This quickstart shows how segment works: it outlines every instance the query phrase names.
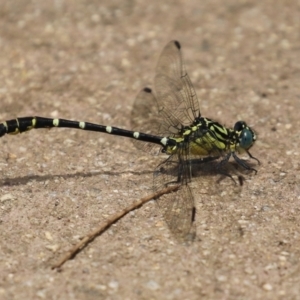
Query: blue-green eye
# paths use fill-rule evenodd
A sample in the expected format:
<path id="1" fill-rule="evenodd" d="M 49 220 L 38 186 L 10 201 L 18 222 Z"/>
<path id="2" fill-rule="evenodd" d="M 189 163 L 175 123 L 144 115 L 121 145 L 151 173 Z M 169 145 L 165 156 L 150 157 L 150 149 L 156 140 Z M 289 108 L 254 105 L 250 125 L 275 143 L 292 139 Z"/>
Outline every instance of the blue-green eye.
<path id="1" fill-rule="evenodd" d="M 240 135 L 239 140 L 239 141 L 241 148 L 246 149 L 247 149 L 252 145 L 254 141 L 253 140 L 253 134 L 250 130 L 246 128 L 247 129 L 243 129 Z"/>

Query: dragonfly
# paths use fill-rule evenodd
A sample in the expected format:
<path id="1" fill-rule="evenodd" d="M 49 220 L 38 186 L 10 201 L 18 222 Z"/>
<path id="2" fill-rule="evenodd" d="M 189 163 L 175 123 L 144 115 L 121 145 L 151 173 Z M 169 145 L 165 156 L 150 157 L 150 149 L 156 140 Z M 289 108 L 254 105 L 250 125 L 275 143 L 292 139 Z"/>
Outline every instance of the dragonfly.
<path id="1" fill-rule="evenodd" d="M 156 69 L 156 74 L 154 80 L 154 91 L 147 87 L 141 90 L 137 96 L 132 109 L 131 120 L 132 130 L 82 121 L 78 121 L 56 118 L 48 118 L 35 116 L 18 118 L 6 121 L 0 124 L 0 137 L 9 134 L 17 134 L 39 128 L 70 128 L 105 133 L 117 136 L 132 138 L 137 148 L 150 153 L 163 153 L 168 157 L 156 167 L 153 174 L 153 190 L 157 192 L 175 184 L 179 187 L 176 191 L 160 196 L 156 201 L 164 219 L 174 237 L 180 240 L 190 240 L 194 235 L 194 225 L 196 209 L 194 198 L 190 185 L 193 176 L 192 167 L 200 168 L 204 164 L 214 160 L 219 160 L 216 167 L 221 173 L 233 178 L 223 170 L 231 157 L 244 169 L 258 172 L 238 156 L 246 152 L 250 158 L 260 163 L 249 151 L 257 139 L 256 132 L 243 121 L 237 121 L 232 128 L 225 127 L 216 121 L 202 116 L 200 112 L 199 102 L 195 90 L 184 65 L 181 45 L 178 41 L 172 40 L 165 46 L 160 56 Z"/>

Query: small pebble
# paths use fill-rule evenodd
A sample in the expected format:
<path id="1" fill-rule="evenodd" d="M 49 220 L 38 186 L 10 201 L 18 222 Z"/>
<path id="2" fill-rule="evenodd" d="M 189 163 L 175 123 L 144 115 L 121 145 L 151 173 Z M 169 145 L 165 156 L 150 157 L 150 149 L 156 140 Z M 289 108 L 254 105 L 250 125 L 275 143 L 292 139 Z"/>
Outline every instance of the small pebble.
<path id="1" fill-rule="evenodd" d="M 118 289 L 119 285 L 118 281 L 112 280 L 114 281 L 110 281 L 108 284 L 109 287 L 113 289 Z"/>
<path id="2" fill-rule="evenodd" d="M 150 280 L 146 283 L 146 287 L 147 287 L 152 290 L 158 290 L 160 288 L 159 284 L 155 281 L 154 280 Z"/>
<path id="3" fill-rule="evenodd" d="M 11 194 L 7 194 L 3 195 L 0 199 L 1 202 L 10 201 L 8 200 L 13 200 L 14 198 L 15 197 Z"/>
<path id="4" fill-rule="evenodd" d="M 53 244 L 55 245 L 48 245 L 47 244 L 46 249 L 51 251 L 54 252 L 55 252 L 61 247 L 57 244 Z"/>
<path id="5" fill-rule="evenodd" d="M 222 275 L 218 276 L 217 275 L 217 280 L 221 282 L 225 282 L 227 280 L 226 276 Z"/>
<path id="6" fill-rule="evenodd" d="M 263 286 L 263 289 L 267 291 L 271 291 L 273 288 L 271 284 L 267 283 L 266 282 Z"/>
<path id="7" fill-rule="evenodd" d="M 37 291 L 36 295 L 38 298 L 45 299 L 46 297 L 46 295 L 45 290 L 41 290 Z"/>
<path id="8" fill-rule="evenodd" d="M 50 232 L 48 231 L 46 231 L 45 234 L 46 239 L 50 241 L 54 240 L 53 239 L 53 238 Z"/>

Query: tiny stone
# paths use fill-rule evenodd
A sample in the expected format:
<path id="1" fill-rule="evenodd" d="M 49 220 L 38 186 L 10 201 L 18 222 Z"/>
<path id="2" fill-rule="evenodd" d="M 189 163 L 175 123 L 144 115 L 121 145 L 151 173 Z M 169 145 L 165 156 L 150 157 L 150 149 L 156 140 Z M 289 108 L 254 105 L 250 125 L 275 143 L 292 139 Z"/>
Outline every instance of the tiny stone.
<path id="1" fill-rule="evenodd" d="M 36 296 L 40 298 L 45 299 L 46 297 L 45 290 L 39 290 L 38 292 L 37 290 Z"/>
<path id="2" fill-rule="evenodd" d="M 54 245 L 50 245 L 46 246 L 46 249 L 53 251 L 51 252 L 55 252 L 61 247 L 59 245 L 55 244 Z"/>
<path id="3" fill-rule="evenodd" d="M 265 205 L 261 207 L 261 211 L 268 211 L 272 209 L 267 205 Z"/>
<path id="4" fill-rule="evenodd" d="M 282 262 L 287 260 L 285 256 L 279 256 L 279 260 L 282 261 Z"/>
<path id="5" fill-rule="evenodd" d="M 263 286 L 263 289 L 267 291 L 271 291 L 273 288 L 271 284 L 267 283 L 266 282 Z"/>
<path id="6" fill-rule="evenodd" d="M 50 240 L 51 242 L 53 239 L 53 238 L 50 232 L 46 231 L 45 234 L 46 239 Z"/>
<path id="7" fill-rule="evenodd" d="M 221 282 L 225 282 L 227 280 L 226 276 L 222 275 L 218 276 L 217 275 L 217 280 Z"/>
<path id="8" fill-rule="evenodd" d="M 104 285 L 97 285 L 96 288 L 100 290 L 104 290 L 103 291 L 107 289 L 108 288 Z"/>
<path id="9" fill-rule="evenodd" d="M 112 280 L 114 281 L 110 281 L 108 285 L 110 288 L 114 289 L 118 289 L 119 285 L 118 281 Z"/>
<path id="10" fill-rule="evenodd" d="M 2 202 L 4 202 L 9 200 L 13 200 L 14 198 L 12 194 L 6 194 L 4 195 L 0 198 L 1 203 Z"/>
<path id="11" fill-rule="evenodd" d="M 242 224 L 246 224 L 250 222 L 247 220 L 238 220 L 238 223 L 242 225 Z"/>
<path id="12" fill-rule="evenodd" d="M 149 280 L 146 285 L 149 289 L 154 290 L 160 289 L 159 288 L 160 286 L 159 285 L 156 281 L 152 280 Z"/>

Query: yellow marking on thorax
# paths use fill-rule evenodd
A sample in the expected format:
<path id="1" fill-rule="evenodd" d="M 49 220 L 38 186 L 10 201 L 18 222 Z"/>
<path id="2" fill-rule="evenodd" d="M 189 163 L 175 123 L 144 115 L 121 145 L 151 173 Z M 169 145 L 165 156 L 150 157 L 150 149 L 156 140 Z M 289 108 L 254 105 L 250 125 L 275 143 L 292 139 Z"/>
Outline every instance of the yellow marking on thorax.
<path id="1" fill-rule="evenodd" d="M 183 136 L 187 136 L 191 134 L 192 131 L 190 129 L 186 129 L 183 134 Z"/>
<path id="2" fill-rule="evenodd" d="M 222 152 L 226 151 L 228 148 L 224 140 L 225 139 L 221 137 L 212 129 L 213 130 L 209 131 L 205 134 L 194 141 L 190 143 L 190 150 L 191 154 L 202 156 L 213 155 L 219 155 L 221 151 Z"/>
<path id="3" fill-rule="evenodd" d="M 239 149 L 239 145 L 230 140 L 230 130 L 223 126 L 214 124 L 209 126 L 209 130 L 205 133 L 194 140 L 188 142 L 189 154 L 200 156 L 217 155 L 221 155 L 221 153 L 225 153 L 231 151 L 241 150 L 243 149 Z M 176 154 L 179 149 L 184 149 L 185 147 L 181 148 L 180 144 L 184 143 L 186 138 L 190 135 L 199 130 L 199 126 L 194 126 L 184 130 L 181 137 L 177 138 L 173 138 L 176 142 L 176 146 L 168 146 L 165 152 L 169 155 Z M 222 133 L 223 135 L 219 134 Z M 225 137 L 228 136 L 228 138 Z"/>

